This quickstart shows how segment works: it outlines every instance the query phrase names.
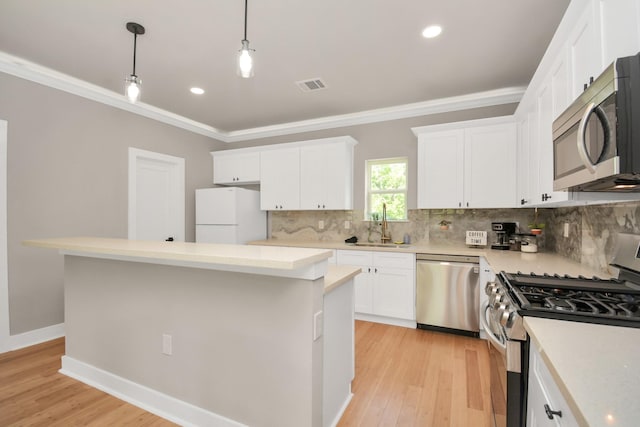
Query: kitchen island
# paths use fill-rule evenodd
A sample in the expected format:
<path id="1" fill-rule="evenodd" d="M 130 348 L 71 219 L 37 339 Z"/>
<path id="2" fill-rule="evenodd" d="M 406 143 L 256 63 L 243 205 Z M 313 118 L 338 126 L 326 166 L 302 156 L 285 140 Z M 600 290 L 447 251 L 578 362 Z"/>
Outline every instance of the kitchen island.
<path id="1" fill-rule="evenodd" d="M 25 245 L 58 249 L 64 256 L 66 353 L 63 358 L 61 372 L 183 425 L 251 426 L 325 426 L 335 424 L 350 399 L 350 383 L 353 376 L 353 278 L 360 270 L 356 268 L 328 268 L 327 259 L 332 253 L 325 250 L 174 242 L 151 242 L 85 237 L 26 241 Z M 332 397 L 332 405 L 324 405 L 328 395 Z M 343 376 L 337 380 L 331 375 L 334 371 Z M 325 351 L 333 355 L 325 358 Z"/>

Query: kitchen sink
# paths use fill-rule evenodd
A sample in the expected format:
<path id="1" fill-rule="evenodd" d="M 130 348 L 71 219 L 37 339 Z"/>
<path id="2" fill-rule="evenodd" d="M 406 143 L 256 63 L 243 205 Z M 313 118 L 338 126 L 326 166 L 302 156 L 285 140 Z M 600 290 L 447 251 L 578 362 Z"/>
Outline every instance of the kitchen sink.
<path id="1" fill-rule="evenodd" d="M 361 247 L 369 247 L 390 248 L 408 248 L 411 246 L 406 244 L 384 243 L 379 243 L 361 242 L 357 242 L 350 245 Z"/>

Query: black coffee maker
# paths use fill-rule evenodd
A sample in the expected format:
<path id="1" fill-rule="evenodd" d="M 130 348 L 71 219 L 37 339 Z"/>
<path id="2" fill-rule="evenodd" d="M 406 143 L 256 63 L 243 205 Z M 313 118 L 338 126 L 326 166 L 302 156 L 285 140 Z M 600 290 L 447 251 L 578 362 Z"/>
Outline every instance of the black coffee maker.
<path id="1" fill-rule="evenodd" d="M 495 242 L 491 244 L 491 249 L 504 250 L 510 250 L 510 239 L 512 235 L 516 233 L 516 223 L 512 222 L 492 222 L 492 230 L 496 233 Z"/>

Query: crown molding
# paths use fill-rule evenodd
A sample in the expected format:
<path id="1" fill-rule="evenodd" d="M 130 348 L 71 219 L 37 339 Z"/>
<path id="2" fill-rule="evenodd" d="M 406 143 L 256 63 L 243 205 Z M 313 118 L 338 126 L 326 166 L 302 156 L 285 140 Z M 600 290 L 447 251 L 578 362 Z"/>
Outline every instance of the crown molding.
<path id="1" fill-rule="evenodd" d="M 85 81 L 6 53 L 0 50 L 0 72 L 8 74 L 66 92 L 142 116 L 176 127 L 215 139 L 226 141 L 226 133 L 207 125 L 144 103 L 131 104 L 124 94 L 117 93 Z"/>
<path id="2" fill-rule="evenodd" d="M 227 142 L 234 142 L 276 136 L 328 129 L 423 116 L 461 110 L 499 105 L 519 102 L 525 92 L 526 87 L 512 87 L 488 91 L 415 103 L 348 114 L 332 116 L 268 126 L 228 132 L 227 137 Z"/>
<path id="3" fill-rule="evenodd" d="M 346 114 L 227 132 L 153 106 L 143 103 L 131 104 L 123 94 L 117 93 L 4 52 L 0 51 L 0 72 L 5 73 L 114 107 L 227 143 L 343 127 L 436 114 L 440 113 L 520 102 L 526 87 L 512 87 L 391 107 Z"/>

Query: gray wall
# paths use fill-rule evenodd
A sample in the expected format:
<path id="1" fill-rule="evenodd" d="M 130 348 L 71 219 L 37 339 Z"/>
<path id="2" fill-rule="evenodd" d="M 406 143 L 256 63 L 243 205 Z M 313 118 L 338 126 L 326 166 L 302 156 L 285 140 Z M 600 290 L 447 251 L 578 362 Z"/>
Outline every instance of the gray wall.
<path id="1" fill-rule="evenodd" d="M 127 238 L 128 146 L 185 158 L 186 168 L 186 240 L 194 240 L 194 188 L 211 186 L 212 168 L 209 152 L 222 147 L 223 143 L 89 100 L 0 73 L 0 119 L 8 120 L 8 186 L 7 193 L 10 330 L 13 335 L 63 322 L 62 257 L 52 251 L 24 247 L 20 244 L 25 239 L 84 235 Z"/>
<path id="2" fill-rule="evenodd" d="M 291 135 L 267 138 L 229 144 L 227 148 L 237 148 L 300 141 L 346 135 L 354 137 L 359 143 L 355 146 L 354 157 L 354 210 L 364 211 L 365 193 L 365 162 L 369 159 L 374 159 L 396 157 L 408 157 L 409 161 L 408 192 L 408 209 L 415 209 L 417 204 L 416 186 L 417 178 L 417 138 L 410 129 L 414 127 L 499 116 L 510 115 L 515 111 L 517 104 L 508 104 L 499 106 L 465 110 L 420 117 L 338 128 L 321 131 L 309 132 Z"/>

